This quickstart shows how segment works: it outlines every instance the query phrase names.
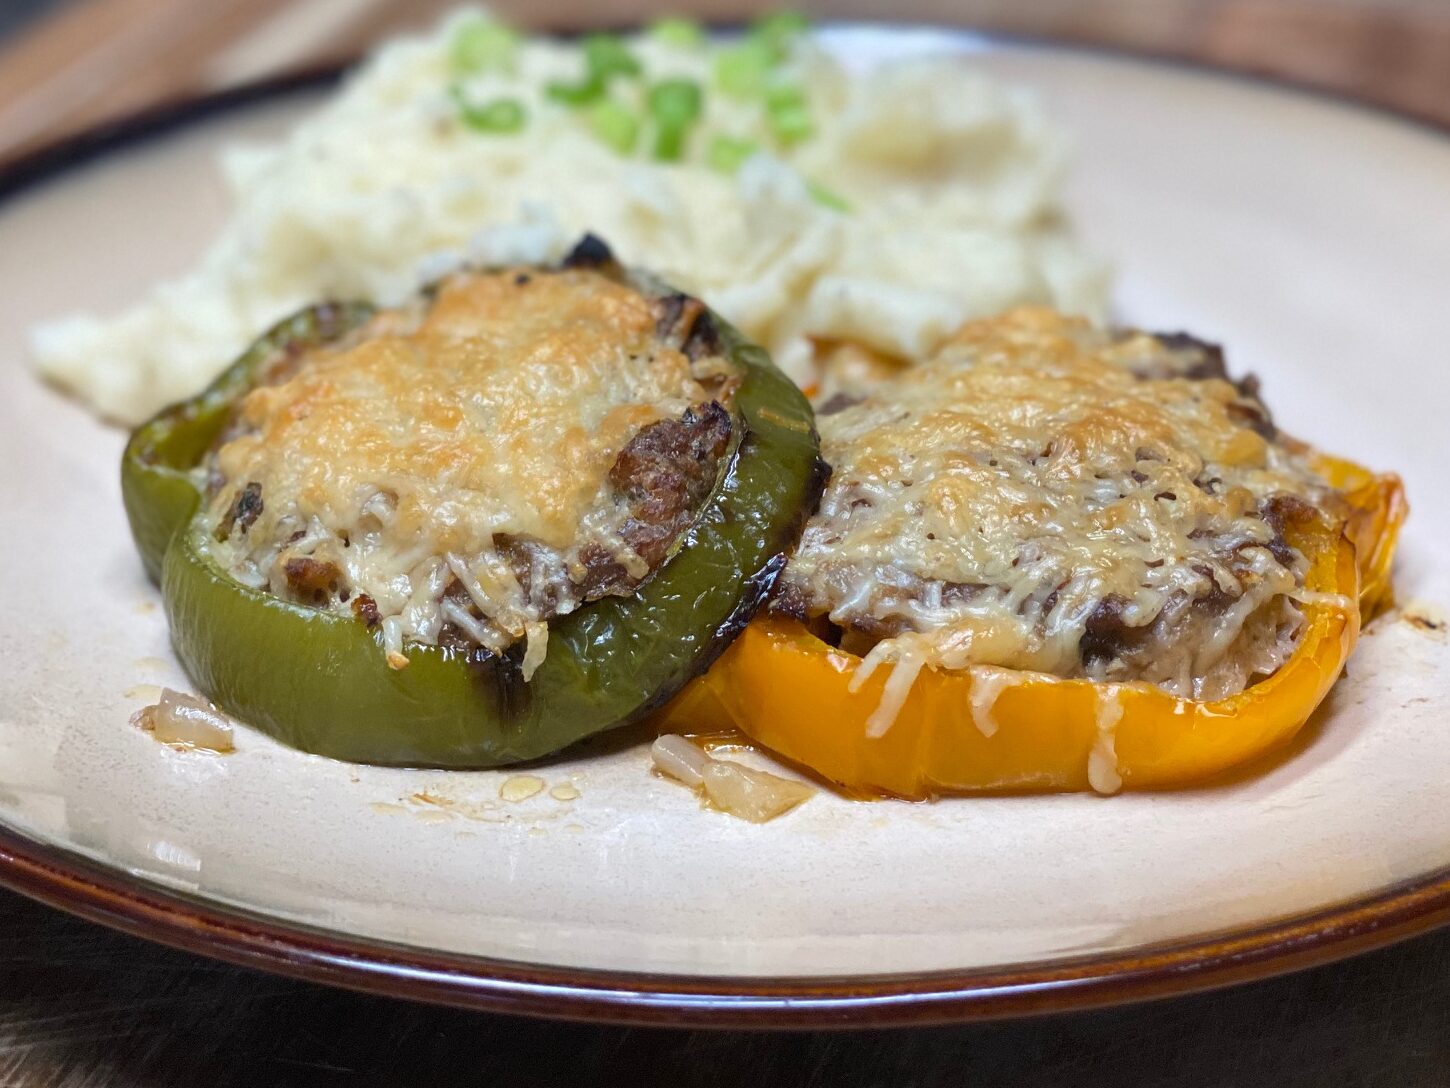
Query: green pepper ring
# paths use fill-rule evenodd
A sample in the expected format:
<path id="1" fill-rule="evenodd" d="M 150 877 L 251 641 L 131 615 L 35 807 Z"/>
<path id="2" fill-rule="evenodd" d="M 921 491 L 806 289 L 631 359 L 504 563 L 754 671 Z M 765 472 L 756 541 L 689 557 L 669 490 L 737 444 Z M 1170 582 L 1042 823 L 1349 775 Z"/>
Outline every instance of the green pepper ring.
<path id="1" fill-rule="evenodd" d="M 408 642 L 408 667 L 394 671 L 386 665 L 380 635 L 355 618 L 293 603 L 243 585 L 224 572 L 208 555 L 198 467 L 230 417 L 233 404 L 253 386 L 263 365 L 286 347 L 325 344 L 366 321 L 374 311 L 365 304 L 330 304 L 305 310 L 275 326 L 199 396 L 164 410 L 134 433 L 122 458 L 122 490 L 134 538 L 150 576 L 160 582 L 175 652 L 197 687 L 225 711 L 300 750 L 351 762 L 474 769 L 539 758 L 598 732 L 638 721 L 668 701 L 689 679 L 704 672 L 754 614 L 773 586 L 805 515 L 818 499 L 825 475 L 809 403 L 762 351 L 712 312 L 722 348 L 741 373 L 731 410 L 732 436 L 715 486 L 665 562 L 628 597 L 606 597 L 550 622 L 548 656 L 524 684 L 515 651 L 500 657 Z"/>

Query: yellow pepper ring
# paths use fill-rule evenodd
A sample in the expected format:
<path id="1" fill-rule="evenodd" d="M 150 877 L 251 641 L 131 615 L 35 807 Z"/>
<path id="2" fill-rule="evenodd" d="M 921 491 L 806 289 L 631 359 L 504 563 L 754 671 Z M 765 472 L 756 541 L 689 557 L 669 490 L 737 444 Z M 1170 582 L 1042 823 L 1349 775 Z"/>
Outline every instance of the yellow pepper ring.
<path id="1" fill-rule="evenodd" d="M 1408 513 L 1402 482 L 1396 474 L 1377 474 L 1353 462 L 1315 451 L 1312 455 L 1313 466 L 1330 484 L 1346 493 L 1351 510 L 1344 532 L 1356 546 L 1360 576 L 1360 609 L 1362 622 L 1366 622 L 1392 603 L 1391 564 L 1400 529 Z"/>
<path id="2" fill-rule="evenodd" d="M 1350 488 L 1355 511 L 1341 535 L 1316 523 L 1290 525 L 1287 536 L 1311 561 L 1305 587 L 1324 596 L 1305 605 L 1307 626 L 1297 650 L 1274 675 L 1227 699 L 1204 703 L 1180 699 L 1146 683 L 1110 684 L 1025 672 L 922 670 L 894 723 L 880 736 L 872 736 L 866 722 L 879 704 L 889 670 L 882 669 L 853 693 L 848 686 L 860 658 L 831 647 L 795 621 L 770 616 L 752 623 L 714 667 L 661 713 L 662 728 L 701 734 L 734 727 L 780 755 L 807 767 L 851 792 L 920 799 L 951 792 L 1105 790 L 1180 786 L 1211 777 L 1281 746 L 1304 724 L 1338 677 L 1360 633 L 1360 599 L 1377 605 L 1388 593 L 1388 566 L 1405 506 L 1398 479 L 1327 460 L 1322 469 Z"/>

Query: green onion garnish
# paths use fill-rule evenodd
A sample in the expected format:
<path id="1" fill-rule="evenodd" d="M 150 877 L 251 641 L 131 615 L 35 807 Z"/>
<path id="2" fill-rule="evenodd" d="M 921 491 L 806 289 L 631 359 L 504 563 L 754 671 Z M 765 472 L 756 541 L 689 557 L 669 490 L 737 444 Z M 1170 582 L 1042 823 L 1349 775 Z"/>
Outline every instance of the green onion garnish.
<path id="1" fill-rule="evenodd" d="M 670 47 L 682 49 L 697 49 L 705 42 L 705 34 L 700 24 L 692 20 L 677 16 L 666 16 L 656 20 L 650 24 L 648 32 L 657 41 Z"/>
<path id="2" fill-rule="evenodd" d="M 703 93 L 699 83 L 692 79 L 676 78 L 662 81 L 650 88 L 647 101 L 649 112 L 656 125 L 654 157 L 661 161 L 678 161 L 683 155 L 685 141 L 689 129 L 701 114 L 703 107 Z"/>
<path id="3" fill-rule="evenodd" d="M 579 108 L 601 99 L 606 91 L 605 81 L 592 74 L 577 82 L 571 83 L 560 81 L 551 81 L 546 84 L 545 93 L 550 98 L 572 108 Z"/>
<path id="4" fill-rule="evenodd" d="M 620 38 L 614 35 L 599 33 L 585 37 L 583 48 L 586 67 L 590 74 L 606 81 L 614 75 L 637 76 L 642 70 L 639 61 L 633 56 Z"/>
<path id="5" fill-rule="evenodd" d="M 807 190 L 812 199 L 817 203 L 832 210 L 845 214 L 850 214 L 853 210 L 848 201 L 838 193 L 815 181 L 807 181 Z"/>
<path id="6" fill-rule="evenodd" d="M 626 106 L 618 101 L 606 99 L 595 104 L 590 110 L 589 119 L 591 130 L 604 143 L 622 155 L 628 155 L 634 148 L 638 138 L 640 123 L 638 116 Z"/>
<path id="7" fill-rule="evenodd" d="M 755 97 L 763 92 L 773 63 L 769 50 L 762 42 L 747 38 L 720 51 L 716 58 L 714 74 L 715 82 L 722 92 L 732 97 L 743 99 Z"/>
<path id="8" fill-rule="evenodd" d="M 518 132 L 525 126 L 526 112 L 522 103 L 515 98 L 499 98 L 482 105 L 476 105 L 467 101 L 459 88 L 453 87 L 451 92 L 459 108 L 461 117 L 467 126 L 477 132 L 491 134 L 502 134 Z"/>
<path id="9" fill-rule="evenodd" d="M 766 118 L 772 133 L 778 140 L 787 145 L 798 143 L 812 136 L 815 129 L 808 101 L 802 88 L 792 84 L 783 84 L 770 87 L 766 92 Z"/>
<path id="10" fill-rule="evenodd" d="M 796 38 L 809 29 L 809 19 L 801 12 L 785 9 L 764 16 L 751 23 L 749 37 L 764 46 L 772 60 L 778 62 L 786 58 Z"/>
<path id="11" fill-rule="evenodd" d="M 450 58 L 453 68 L 460 73 L 475 74 L 490 71 L 511 71 L 515 64 L 519 43 L 519 36 L 514 30 L 500 23 L 481 18 L 468 21 L 457 28 L 450 43 Z"/>
<path id="12" fill-rule="evenodd" d="M 708 150 L 707 160 L 710 167 L 723 173 L 734 174 L 750 156 L 758 152 L 759 146 L 755 141 L 721 134 L 714 137 Z"/>
<path id="13" fill-rule="evenodd" d="M 640 63 L 629 51 L 622 40 L 616 36 L 607 34 L 592 34 L 584 40 L 583 49 L 586 73 L 579 82 L 550 81 L 545 88 L 545 93 L 551 98 L 569 107 L 577 108 L 596 102 L 605 96 L 610 80 L 616 76 L 638 76 L 642 71 Z"/>

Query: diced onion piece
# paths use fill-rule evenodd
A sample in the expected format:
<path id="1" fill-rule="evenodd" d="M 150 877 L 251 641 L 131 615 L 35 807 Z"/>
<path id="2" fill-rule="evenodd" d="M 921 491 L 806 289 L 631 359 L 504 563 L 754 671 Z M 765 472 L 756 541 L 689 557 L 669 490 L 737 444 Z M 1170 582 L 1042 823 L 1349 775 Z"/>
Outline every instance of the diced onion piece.
<path id="1" fill-rule="evenodd" d="M 543 662 L 546 656 L 549 630 L 547 623 L 534 621 L 525 625 L 526 648 L 521 664 L 522 678 L 526 683 L 531 680 L 535 671 Z"/>
<path id="2" fill-rule="evenodd" d="M 702 787 L 704 780 L 704 769 L 712 759 L 706 753 L 683 737 L 676 735 L 665 735 L 656 739 L 651 750 L 651 756 L 656 767 L 662 772 L 693 788 Z"/>
<path id="3" fill-rule="evenodd" d="M 131 717 L 132 724 L 150 733 L 161 743 L 176 744 L 223 753 L 234 751 L 232 720 L 208 702 L 197 697 L 164 688 L 158 703 L 143 708 Z"/>
<path id="4" fill-rule="evenodd" d="M 651 753 L 656 767 L 662 772 L 695 789 L 701 789 L 712 806 L 728 814 L 756 823 L 764 823 L 796 807 L 811 797 L 816 791 L 806 784 L 731 762 L 714 759 L 684 737 L 668 735 L 656 739 Z"/>

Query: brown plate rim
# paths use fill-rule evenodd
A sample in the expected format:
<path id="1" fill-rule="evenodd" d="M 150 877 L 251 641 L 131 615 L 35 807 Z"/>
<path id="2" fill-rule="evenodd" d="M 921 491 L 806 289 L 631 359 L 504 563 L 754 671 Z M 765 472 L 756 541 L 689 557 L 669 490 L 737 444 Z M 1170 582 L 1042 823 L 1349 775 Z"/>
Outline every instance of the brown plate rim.
<path id="1" fill-rule="evenodd" d="M 360 991 L 496 1012 L 620 1024 L 744 1028 L 828 1028 L 914 1026 L 1059 1012 L 1161 998 L 1251 981 L 1331 962 L 1450 924 L 1450 866 L 1356 900 L 1255 927 L 1124 951 L 967 970 L 878 975 L 767 978 L 684 976 L 563 967 L 432 951 L 290 922 L 175 890 L 38 840 L 0 821 L 0 884 L 42 902 L 134 936 L 252 968 Z M 56 141 L 0 166 L 0 202 L 92 160 L 231 110 L 335 82 L 347 68 L 337 64 L 165 104 Z M 1196 62 L 1039 38 L 978 34 L 991 40 L 1145 60 L 1280 87 L 1374 112 L 1444 136 L 1448 129 L 1430 119 L 1320 88 Z"/>

